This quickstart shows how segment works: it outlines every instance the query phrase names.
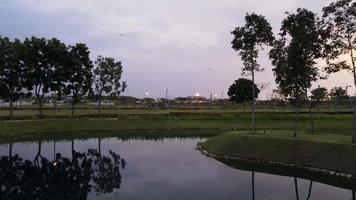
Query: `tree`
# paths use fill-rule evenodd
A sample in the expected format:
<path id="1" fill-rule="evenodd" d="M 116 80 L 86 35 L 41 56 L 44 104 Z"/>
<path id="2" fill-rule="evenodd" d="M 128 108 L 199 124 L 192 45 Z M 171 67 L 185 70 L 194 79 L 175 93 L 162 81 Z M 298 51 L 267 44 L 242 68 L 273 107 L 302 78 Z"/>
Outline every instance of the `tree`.
<path id="1" fill-rule="evenodd" d="M 49 86 L 50 90 L 52 93 L 52 99 L 54 102 L 54 110 L 56 116 L 56 102 L 62 98 L 64 94 L 64 90 L 67 79 L 69 76 L 70 69 L 69 71 L 70 66 L 67 66 L 68 51 L 68 47 L 63 43 L 59 40 L 55 38 L 53 38 L 47 41 L 47 53 L 46 58 L 48 59 L 49 65 L 52 69 L 51 80 L 51 82 Z"/>
<path id="2" fill-rule="evenodd" d="M 273 47 L 270 52 L 270 58 L 274 66 L 273 71 L 275 76 L 275 80 L 278 85 L 280 92 L 290 100 L 295 108 L 295 114 L 294 137 L 297 137 L 298 115 L 300 105 L 305 98 L 307 89 L 311 87 L 311 82 L 318 80 L 318 68 L 314 66 L 316 64 L 315 60 L 323 57 L 322 50 L 323 46 L 321 45 L 327 40 L 325 31 L 322 27 L 316 14 L 308 10 L 299 8 L 295 14 L 287 13 L 287 17 L 282 22 L 281 32 L 280 34 L 281 38 L 275 42 Z"/>
<path id="3" fill-rule="evenodd" d="M 69 96 L 70 98 L 72 114 L 72 118 L 74 115 L 74 105 L 81 101 L 82 97 L 86 95 L 91 92 L 92 88 L 92 71 L 93 65 L 91 61 L 89 56 L 90 52 L 86 45 L 81 43 L 79 43 L 74 46 L 70 46 L 65 70 L 68 73 L 65 73 L 67 77 L 66 76 L 67 82 L 66 80 L 64 91 L 65 95 Z"/>
<path id="4" fill-rule="evenodd" d="M 40 38 L 32 37 L 30 38 L 26 38 L 24 42 L 25 50 L 24 62 L 27 68 L 26 72 L 28 75 L 26 83 L 28 90 L 33 91 L 38 104 L 39 115 L 41 118 L 43 114 L 42 110 L 44 98 L 46 94 L 50 92 L 50 86 L 52 82 L 52 77 L 54 68 L 51 65 L 51 63 L 48 58 L 49 54 L 47 46 L 47 40 L 44 38 Z"/>
<path id="5" fill-rule="evenodd" d="M 120 93 L 124 91 L 126 87 L 126 83 L 124 82 L 120 82 L 122 71 L 122 66 L 120 61 L 116 62 L 114 58 L 98 56 L 97 60 L 95 62 L 95 67 L 93 71 L 94 77 L 94 90 L 96 95 L 97 95 L 99 103 L 99 116 L 101 116 L 101 106 L 102 98 L 103 94 L 110 95 L 120 95 Z"/>
<path id="6" fill-rule="evenodd" d="M 326 46 L 326 51 L 328 55 L 327 62 L 328 66 L 325 68 L 328 73 L 334 73 L 342 70 L 346 70 L 352 73 L 354 80 L 354 85 L 356 90 L 356 75 L 355 56 L 353 51 L 356 50 L 356 3 L 351 0 L 339 0 L 323 8 L 323 15 L 324 23 L 328 28 L 331 31 L 330 38 Z M 343 57 L 343 55 L 348 55 L 350 58 Z"/>
<path id="7" fill-rule="evenodd" d="M 237 103 L 243 103 L 244 109 L 245 111 L 245 104 L 246 102 L 250 102 L 253 98 L 252 97 L 252 84 L 254 85 L 255 89 L 254 87 L 255 92 L 254 94 L 257 99 L 260 91 L 256 84 L 253 84 L 252 81 L 248 79 L 242 78 L 241 78 L 237 80 L 229 87 L 228 93 L 228 97 L 229 95 L 231 101 L 233 101 Z"/>
<path id="8" fill-rule="evenodd" d="M 347 99 L 349 97 L 347 93 L 347 89 L 345 88 L 339 87 L 335 87 L 330 90 L 330 94 L 329 94 L 332 99 Z"/>
<path id="9" fill-rule="evenodd" d="M 340 87 L 335 87 L 331 89 L 329 95 L 331 99 L 335 102 L 336 113 L 340 112 L 340 102 L 344 101 L 349 98 L 348 94 L 347 93 L 347 86 L 346 88 Z"/>
<path id="10" fill-rule="evenodd" d="M 5 100 L 9 101 L 9 114 L 10 120 L 13 116 L 13 102 L 18 100 L 20 96 L 26 93 L 23 91 L 25 87 L 24 85 L 25 79 L 25 72 L 23 62 L 21 58 L 21 54 L 23 49 L 22 43 L 16 39 L 13 43 L 7 38 L 0 38 L 0 97 Z M 26 94 L 30 94 L 28 91 Z"/>
<path id="11" fill-rule="evenodd" d="M 328 96 L 328 92 L 327 88 L 323 87 L 319 87 L 314 89 L 311 91 L 311 96 L 310 98 L 316 102 L 317 107 L 317 111 L 319 114 L 319 107 L 320 103 L 326 100 Z"/>
<path id="12" fill-rule="evenodd" d="M 261 71 L 263 70 L 257 62 L 258 54 L 260 49 L 265 45 L 272 45 L 274 38 L 272 31 L 272 28 L 267 20 L 263 16 L 253 13 L 251 14 L 247 14 L 245 18 L 245 26 L 241 27 L 236 27 L 234 31 L 232 31 L 234 38 L 232 42 L 232 48 L 236 51 L 238 51 L 240 55 L 244 65 L 243 69 L 243 73 L 247 72 L 251 74 L 252 80 L 251 86 L 252 90 L 251 103 L 252 101 L 252 133 L 255 134 L 256 133 L 255 122 L 255 89 L 254 85 L 255 79 L 254 75 L 255 71 Z"/>

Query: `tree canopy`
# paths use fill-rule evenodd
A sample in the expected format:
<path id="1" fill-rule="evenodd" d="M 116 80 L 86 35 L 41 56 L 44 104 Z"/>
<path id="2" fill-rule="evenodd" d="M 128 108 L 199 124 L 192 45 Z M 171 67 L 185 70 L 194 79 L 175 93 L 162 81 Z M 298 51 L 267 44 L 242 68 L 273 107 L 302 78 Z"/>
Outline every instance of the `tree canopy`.
<path id="1" fill-rule="evenodd" d="M 315 66 L 316 62 L 315 60 L 323 57 L 322 51 L 323 49 L 323 44 L 327 38 L 325 31 L 321 26 L 320 21 L 314 12 L 312 12 L 305 9 L 298 9 L 296 13 L 287 13 L 287 17 L 283 20 L 280 34 L 281 38 L 275 42 L 273 47 L 270 52 L 270 58 L 274 66 L 273 71 L 275 76 L 275 80 L 279 87 L 280 92 L 292 100 L 304 99 L 306 90 L 311 87 L 312 82 L 317 80 L 319 76 L 318 73 L 318 68 Z"/>
<path id="2" fill-rule="evenodd" d="M 272 45 L 274 38 L 272 31 L 272 28 L 268 21 L 262 15 L 258 15 L 254 13 L 250 14 L 246 14 L 245 21 L 245 25 L 241 27 L 236 27 L 234 31 L 230 32 L 235 36 L 232 42 L 232 47 L 235 51 L 239 51 L 239 55 L 240 55 L 244 65 L 243 72 L 258 71 L 260 71 L 264 68 L 261 68 L 257 61 L 259 50 L 261 48 L 265 45 Z"/>
<path id="3" fill-rule="evenodd" d="M 101 107 L 101 103 L 102 95 L 105 94 L 112 96 L 120 95 L 120 93 L 124 91 L 126 87 L 127 87 L 126 82 L 121 83 L 122 66 L 120 61 L 115 61 L 115 59 L 114 58 L 98 56 L 97 60 L 95 62 L 95 67 L 93 71 L 94 77 L 94 91 L 97 96 L 99 100 L 99 113 L 100 115 Z"/>
<path id="4" fill-rule="evenodd" d="M 352 52 L 356 50 L 356 3 L 351 0 L 338 0 L 323 8 L 323 17 L 324 23 L 330 32 L 330 36 L 325 48 L 327 55 L 327 62 L 328 66 L 325 68 L 328 73 L 334 73 L 339 71 L 344 70 L 351 72 L 353 76 L 354 80 L 354 85 L 356 88 L 356 77 L 355 54 Z M 343 57 L 343 55 L 347 55 L 350 57 Z"/>
<path id="5" fill-rule="evenodd" d="M 328 96 L 328 92 L 327 88 L 323 87 L 319 87 L 314 89 L 311 91 L 312 96 L 311 94 L 311 99 L 317 101 L 317 102 L 321 102 L 326 100 Z"/>
<path id="6" fill-rule="evenodd" d="M 228 97 L 229 95 L 231 101 L 233 101 L 237 103 L 251 102 L 252 96 L 252 81 L 248 79 L 242 78 L 241 78 L 237 80 L 229 87 L 228 93 Z M 260 91 L 256 84 L 254 84 L 255 88 L 255 98 L 258 98 Z"/>

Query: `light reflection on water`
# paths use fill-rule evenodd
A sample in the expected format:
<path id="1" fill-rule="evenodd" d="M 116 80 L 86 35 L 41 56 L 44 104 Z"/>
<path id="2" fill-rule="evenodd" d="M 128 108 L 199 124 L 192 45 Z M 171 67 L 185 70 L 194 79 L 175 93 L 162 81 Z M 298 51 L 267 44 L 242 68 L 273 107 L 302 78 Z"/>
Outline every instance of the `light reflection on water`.
<path id="1" fill-rule="evenodd" d="M 41 141 L 41 156 L 52 162 L 55 158 L 56 154 L 60 153 L 61 157 L 72 160 L 72 143 L 74 152 L 84 153 L 87 157 L 97 161 L 106 158 L 111 158 L 110 150 L 121 159 L 119 169 L 113 174 L 106 174 L 101 186 L 108 187 L 106 191 L 95 190 L 96 185 L 93 180 L 94 174 L 89 182 L 92 186 L 87 195 L 80 196 L 84 199 L 119 199 L 136 200 L 145 199 L 149 200 L 170 199 L 195 199 L 199 200 L 216 199 L 243 199 L 252 199 L 252 173 L 248 171 L 236 170 L 214 159 L 202 155 L 196 148 L 197 143 L 205 140 L 197 138 L 150 140 L 122 140 L 115 138 L 64 141 L 56 141 L 54 147 L 54 141 Z M 294 177 L 279 176 L 255 172 L 254 178 L 255 199 L 268 200 L 277 200 L 296 199 Z M 351 199 L 351 191 L 315 182 L 312 186 L 311 199 L 331 199 L 336 200 Z M 13 143 L 12 148 L 12 156 L 18 154 L 20 158 L 27 159 L 33 162 L 38 152 L 40 142 L 27 142 L 23 143 Z M 299 199 L 306 199 L 308 194 L 309 180 L 298 179 L 298 189 Z M 9 156 L 9 144 L 0 145 L 0 156 Z M 109 184 L 118 180 L 118 175 L 121 183 L 115 186 Z M 96 157 L 88 154 L 89 150 L 97 152 Z M 0 175 L 1 183 L 6 182 L 6 176 Z M 60 199 L 55 196 L 50 196 L 54 199 Z M 94 168 L 100 166 L 93 163 Z M 116 166 L 112 164 L 106 166 Z M 5 194 L 2 189 L 1 194 Z M 125 166 L 120 165 L 124 162 Z"/>

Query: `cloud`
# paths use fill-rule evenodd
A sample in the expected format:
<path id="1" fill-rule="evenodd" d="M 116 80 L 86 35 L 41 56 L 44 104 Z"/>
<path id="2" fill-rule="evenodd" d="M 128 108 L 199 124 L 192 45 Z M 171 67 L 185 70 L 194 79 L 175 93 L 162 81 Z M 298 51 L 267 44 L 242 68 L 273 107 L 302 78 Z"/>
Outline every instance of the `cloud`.
<path id="1" fill-rule="evenodd" d="M 232 36 L 229 32 L 235 27 L 244 24 L 244 16 L 246 12 L 255 12 L 266 16 L 277 33 L 285 11 L 293 11 L 298 7 L 305 7 L 319 13 L 323 5 L 327 5 L 331 0 L 319 0 L 315 1 L 301 0 L 288 1 L 280 0 L 268 1 L 260 0 L 243 1 L 239 0 L 104 0 L 99 1 L 95 0 L 13 0 L 0 3 L 0 34 L 20 38 L 33 35 L 58 38 L 69 44 L 80 42 L 86 43 L 91 50 L 93 59 L 96 55 L 111 56 L 123 61 L 124 67 L 124 79 L 128 81 L 131 95 L 143 96 L 148 89 L 153 96 L 161 96 L 163 87 L 171 86 L 173 96 L 184 96 L 199 92 L 206 96 L 208 91 L 216 92 L 227 89 L 234 80 L 240 77 L 242 64 L 241 60 L 231 48 Z M 262 98 L 275 87 L 271 64 L 266 53 L 261 51 L 260 60 L 266 71 L 257 75 L 257 82 L 268 82 L 272 85 L 262 94 Z M 352 78 L 346 74 L 341 73 L 335 76 L 344 78 L 333 78 L 321 84 L 332 85 L 338 85 L 345 82 L 352 84 Z M 206 69 L 213 67 L 212 72 Z"/>

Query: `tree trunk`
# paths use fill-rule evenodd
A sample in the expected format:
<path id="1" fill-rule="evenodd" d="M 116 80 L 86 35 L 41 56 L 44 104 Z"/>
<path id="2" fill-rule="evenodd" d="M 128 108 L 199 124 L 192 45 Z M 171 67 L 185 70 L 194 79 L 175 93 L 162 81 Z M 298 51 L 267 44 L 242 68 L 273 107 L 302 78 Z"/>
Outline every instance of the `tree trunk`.
<path id="1" fill-rule="evenodd" d="M 246 110 L 246 103 L 247 102 L 243 101 L 243 111 L 245 114 Z"/>
<path id="2" fill-rule="evenodd" d="M 314 122 L 312 108 L 311 101 L 309 107 L 310 121 L 310 134 L 314 134 Z"/>
<path id="3" fill-rule="evenodd" d="M 352 42 L 350 38 L 348 41 L 350 53 L 352 66 L 352 71 L 354 80 L 355 92 L 355 96 L 356 94 L 356 68 L 354 60 L 353 49 Z"/>
<path id="4" fill-rule="evenodd" d="M 299 200 L 299 196 L 298 185 L 297 179 L 295 176 L 294 179 L 295 189 L 296 195 L 296 199 Z"/>
<path id="5" fill-rule="evenodd" d="M 311 179 L 308 192 L 307 200 L 309 200 L 311 196 L 312 186 L 313 182 Z"/>
<path id="6" fill-rule="evenodd" d="M 71 104 L 71 116 L 73 119 L 74 115 L 74 102 L 72 99 Z"/>
<path id="7" fill-rule="evenodd" d="M 255 86 L 254 79 L 254 70 L 251 70 L 252 76 L 252 133 L 255 134 L 256 134 L 255 115 L 255 89 L 254 84 Z"/>
<path id="8" fill-rule="evenodd" d="M 40 166 L 39 157 L 43 157 L 41 155 L 42 144 L 41 140 L 39 140 L 38 145 L 38 152 L 34 160 L 34 164 L 38 167 Z"/>
<path id="9" fill-rule="evenodd" d="M 54 144 L 53 149 L 53 160 L 56 160 L 56 140 L 53 140 L 53 146 Z"/>
<path id="10" fill-rule="evenodd" d="M 9 100 L 9 118 L 12 119 L 13 117 L 13 103 L 12 96 Z"/>
<path id="11" fill-rule="evenodd" d="M 98 108 L 99 119 L 100 117 L 101 119 L 101 107 L 102 97 L 103 96 L 99 95 Z"/>
<path id="12" fill-rule="evenodd" d="M 41 119 L 43 115 L 43 111 L 42 108 L 43 110 L 42 105 L 43 107 L 42 102 L 42 97 L 39 97 L 38 99 L 38 103 L 39 115 Z"/>
<path id="13" fill-rule="evenodd" d="M 294 128 L 294 132 L 293 136 L 296 137 L 297 137 L 298 122 L 298 116 L 299 112 L 298 103 L 296 103 L 295 108 L 295 119 Z"/>
<path id="14" fill-rule="evenodd" d="M 57 116 L 57 102 L 58 101 L 54 100 L 54 117 L 56 120 Z"/>
<path id="15" fill-rule="evenodd" d="M 13 145 L 11 141 L 9 144 L 9 160 L 11 160 L 12 156 L 12 145 Z"/>
<path id="16" fill-rule="evenodd" d="M 356 103 L 353 103 L 353 126 L 352 139 L 352 143 L 355 144 L 356 142 Z"/>

